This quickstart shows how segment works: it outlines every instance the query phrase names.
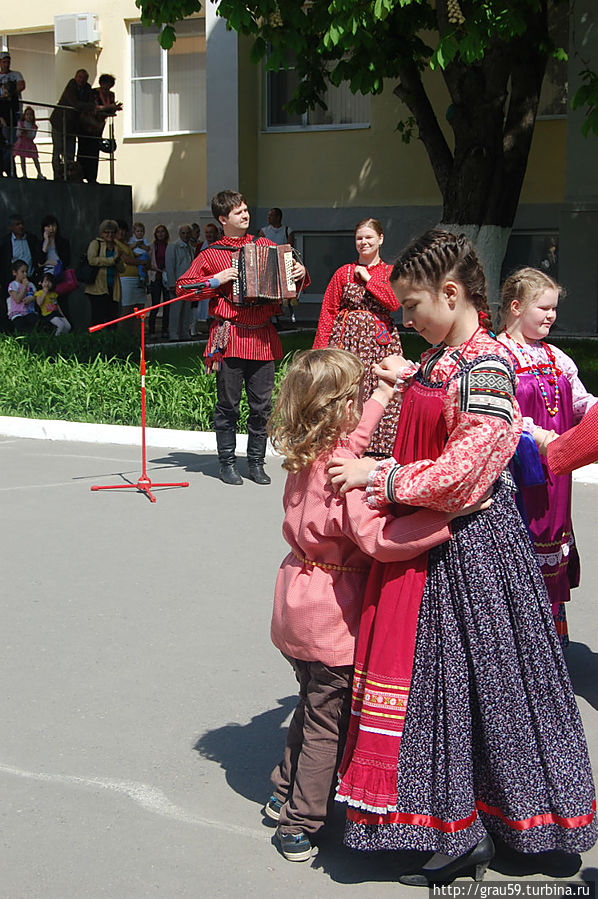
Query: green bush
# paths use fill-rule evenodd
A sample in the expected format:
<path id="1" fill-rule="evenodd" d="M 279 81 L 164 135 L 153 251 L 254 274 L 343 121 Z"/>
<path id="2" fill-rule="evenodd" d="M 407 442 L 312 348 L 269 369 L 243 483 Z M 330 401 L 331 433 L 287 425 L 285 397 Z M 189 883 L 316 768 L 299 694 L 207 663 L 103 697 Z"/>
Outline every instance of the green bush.
<path id="1" fill-rule="evenodd" d="M 52 335 L 34 334 L 21 337 L 0 336 L 0 415 L 34 418 L 129 425 L 139 425 L 141 421 L 140 394 L 139 349 L 137 335 L 119 332 L 104 332 L 96 335 L 72 334 L 58 339 Z M 211 430 L 213 410 L 216 400 L 215 377 L 204 374 L 202 358 L 203 347 L 196 342 L 180 348 L 159 347 L 148 350 L 146 382 L 147 426 L 188 430 Z M 559 338 L 553 341 L 577 361 L 581 379 L 589 390 L 598 394 L 598 357 L 596 341 Z M 277 368 L 276 387 L 280 381 L 292 352 L 311 347 L 314 332 L 304 331 L 282 337 L 285 352 L 289 354 Z M 418 335 L 406 334 L 402 336 L 405 356 L 416 360 L 427 344 Z M 247 400 L 242 396 L 239 430 L 245 432 L 248 413 Z"/>

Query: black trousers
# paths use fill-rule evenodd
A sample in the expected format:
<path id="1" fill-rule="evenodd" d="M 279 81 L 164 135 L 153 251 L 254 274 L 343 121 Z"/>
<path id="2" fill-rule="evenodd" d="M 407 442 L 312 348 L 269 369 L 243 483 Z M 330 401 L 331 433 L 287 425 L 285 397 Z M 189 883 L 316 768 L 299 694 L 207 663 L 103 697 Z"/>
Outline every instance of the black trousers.
<path id="1" fill-rule="evenodd" d="M 239 416 L 239 407 L 244 383 L 249 405 L 248 433 L 260 437 L 266 437 L 266 424 L 271 411 L 271 400 L 274 383 L 275 365 L 273 361 L 258 361 L 232 357 L 223 359 L 221 369 L 216 373 L 217 383 L 217 401 L 214 412 L 214 431 L 236 430 Z"/>
<path id="2" fill-rule="evenodd" d="M 100 137 L 93 136 L 78 134 L 77 161 L 80 165 L 83 172 L 83 176 L 88 183 L 95 183 L 97 180 L 100 146 Z"/>
<path id="3" fill-rule="evenodd" d="M 157 273 L 155 280 L 151 282 L 150 287 L 152 306 L 170 299 L 169 289 L 162 283 L 161 273 Z M 162 336 L 168 336 L 170 305 L 162 307 L 162 326 L 161 330 Z M 149 313 L 149 333 L 154 335 L 158 310 L 154 310 Z"/>

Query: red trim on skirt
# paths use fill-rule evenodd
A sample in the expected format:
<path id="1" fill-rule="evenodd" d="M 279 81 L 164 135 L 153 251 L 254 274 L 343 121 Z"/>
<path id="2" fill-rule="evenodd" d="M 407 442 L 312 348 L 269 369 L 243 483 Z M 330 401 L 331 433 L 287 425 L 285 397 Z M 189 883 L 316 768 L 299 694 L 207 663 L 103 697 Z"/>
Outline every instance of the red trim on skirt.
<path id="1" fill-rule="evenodd" d="M 374 813 L 367 813 L 351 807 L 347 807 L 347 819 L 355 823 L 368 825 L 403 824 L 430 827 L 445 833 L 453 833 L 465 829 L 473 824 L 477 817 L 478 810 L 494 817 L 498 817 L 510 827 L 515 830 L 522 831 L 535 827 L 553 824 L 570 829 L 586 826 L 593 821 L 596 808 L 596 800 L 592 804 L 592 810 L 589 814 L 572 817 L 563 817 L 553 813 L 539 814 L 526 819 L 518 820 L 511 819 L 504 815 L 500 809 L 478 800 L 476 804 L 476 809 L 468 817 L 452 822 L 446 822 L 436 817 L 423 814 L 415 814 L 396 812 L 381 815 Z"/>

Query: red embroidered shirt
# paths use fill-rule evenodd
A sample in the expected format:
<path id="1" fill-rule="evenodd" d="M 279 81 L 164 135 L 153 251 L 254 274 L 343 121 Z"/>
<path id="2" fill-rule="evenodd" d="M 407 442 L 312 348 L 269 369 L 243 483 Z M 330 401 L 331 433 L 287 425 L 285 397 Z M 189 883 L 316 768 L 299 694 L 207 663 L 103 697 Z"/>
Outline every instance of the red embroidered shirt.
<path id="1" fill-rule="evenodd" d="M 231 302 L 232 290 L 232 281 L 215 289 L 207 289 L 201 293 L 201 299 L 209 299 L 209 314 L 216 320 L 228 320 L 232 324 L 230 336 L 224 355 L 225 359 L 232 357 L 262 361 L 270 361 L 282 358 L 282 345 L 271 318 L 281 313 L 281 307 L 278 303 L 252 306 L 241 306 Z M 178 296 L 185 292 L 187 284 L 203 281 L 226 269 L 231 267 L 231 251 L 251 242 L 253 238 L 249 233 L 241 238 L 222 237 L 216 241 L 216 245 L 224 245 L 232 249 L 215 249 L 213 244 L 199 253 L 188 270 L 177 281 L 176 291 Z M 271 240 L 261 237 L 255 242 L 259 245 L 274 245 Z M 309 284 L 309 277 L 306 273 L 305 285 Z"/>
<path id="2" fill-rule="evenodd" d="M 467 373 L 452 381 L 446 389 L 443 411 L 448 437 L 443 453 L 435 460 L 425 459 L 401 466 L 392 459 L 381 462 L 371 476 L 367 490 L 369 503 L 376 508 L 383 508 L 389 501 L 445 511 L 455 511 L 478 500 L 501 474 L 514 454 L 522 429 L 521 413 L 514 395 L 512 362 L 506 349 L 482 330 L 466 347 L 435 347 L 422 354 L 421 372 L 424 378 L 433 383 L 442 383 L 454 372 L 465 368 Z M 487 355 L 499 358 L 484 360 Z"/>

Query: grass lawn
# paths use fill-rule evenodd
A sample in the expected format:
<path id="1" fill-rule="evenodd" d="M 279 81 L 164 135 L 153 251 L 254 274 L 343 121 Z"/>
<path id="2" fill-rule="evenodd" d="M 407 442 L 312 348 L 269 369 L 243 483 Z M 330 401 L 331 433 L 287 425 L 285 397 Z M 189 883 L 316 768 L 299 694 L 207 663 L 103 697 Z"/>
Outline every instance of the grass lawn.
<path id="1" fill-rule="evenodd" d="M 95 335 L 71 334 L 57 339 L 51 335 L 37 334 L 21 337 L 0 336 L 0 415 L 87 422 L 140 425 L 139 376 L 139 349 L 137 336 L 115 332 Z M 146 388 L 148 426 L 189 430 L 211 430 L 212 412 L 216 400 L 215 377 L 204 374 L 202 361 L 203 343 L 191 342 L 181 346 L 159 345 L 148 349 Z M 582 380 L 589 391 L 598 395 L 598 341 L 587 339 L 555 338 L 554 342 L 576 361 Z M 311 347 L 314 335 L 313 329 L 281 335 L 285 354 Z M 405 355 L 416 360 L 427 345 L 417 334 L 408 333 L 402 336 Z M 248 409 L 244 397 L 241 406 L 240 430 L 245 431 Z M 278 365 L 277 384 L 284 372 L 284 362 Z"/>

